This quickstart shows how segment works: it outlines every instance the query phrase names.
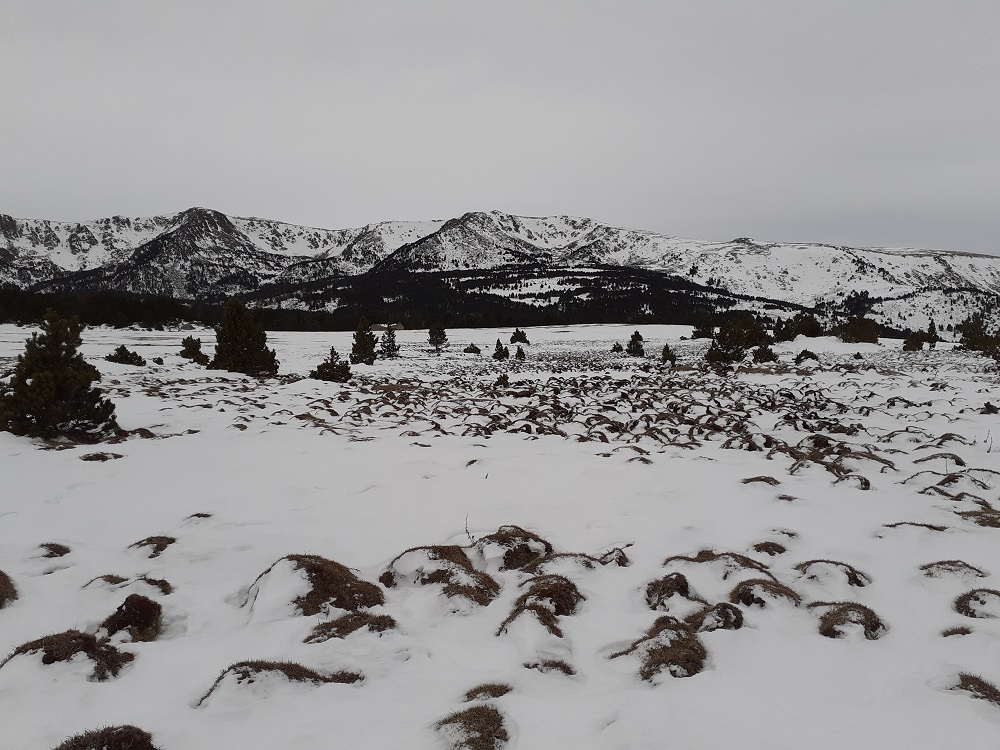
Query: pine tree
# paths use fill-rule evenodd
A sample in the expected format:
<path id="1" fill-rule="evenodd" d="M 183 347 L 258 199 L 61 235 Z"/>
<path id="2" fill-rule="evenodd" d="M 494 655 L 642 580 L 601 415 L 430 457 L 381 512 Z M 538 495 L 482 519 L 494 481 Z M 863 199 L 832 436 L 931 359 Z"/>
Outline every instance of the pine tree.
<path id="1" fill-rule="evenodd" d="M 198 364 L 204 366 L 209 364 L 209 358 L 201 349 L 202 344 L 201 339 L 188 336 L 182 340 L 182 348 L 178 356 L 189 359 Z"/>
<path id="2" fill-rule="evenodd" d="M 675 366 L 677 358 L 676 353 L 670 348 L 669 344 L 664 344 L 664 346 L 661 355 L 661 360 L 663 363 L 670 362 L 671 366 Z"/>
<path id="3" fill-rule="evenodd" d="M 926 333 L 926 339 L 929 349 L 934 349 L 936 345 L 940 340 L 935 323 L 933 319 L 929 321 Z"/>
<path id="4" fill-rule="evenodd" d="M 621 343 L 616 341 L 613 345 L 611 351 L 613 353 L 623 353 L 624 349 L 621 344 Z"/>
<path id="5" fill-rule="evenodd" d="M 399 357 L 400 348 L 396 341 L 395 332 L 390 325 L 380 339 L 379 344 L 378 357 L 382 359 L 390 359 Z"/>
<path id="6" fill-rule="evenodd" d="M 123 345 L 119 345 L 113 353 L 106 356 L 105 360 L 113 363 L 137 366 L 145 366 L 146 360 L 136 352 L 130 350 Z"/>
<path id="7" fill-rule="evenodd" d="M 509 349 L 503 345 L 499 338 L 498 340 L 497 338 L 495 350 L 492 356 L 493 359 L 500 361 L 507 359 L 510 357 Z"/>
<path id="8" fill-rule="evenodd" d="M 470 343 L 467 347 L 463 349 L 463 353 L 474 354 L 479 355 L 481 351 L 474 343 Z"/>
<path id="9" fill-rule="evenodd" d="M 75 436 L 100 434 L 116 427 L 113 403 L 103 397 L 100 389 L 91 387 L 92 382 L 100 380 L 100 373 L 94 366 L 86 362 L 78 351 L 83 325 L 75 318 L 62 318 L 50 308 L 45 314 L 40 333 L 35 333 L 26 341 L 25 352 L 18 357 L 12 376 L 7 384 L 0 384 L 0 430 L 31 437 L 51 438 L 62 435 Z"/>
<path id="10" fill-rule="evenodd" d="M 428 342 L 433 347 L 436 354 L 440 355 L 441 349 L 448 346 L 448 339 L 442 324 L 433 324 L 429 327 L 428 336 Z"/>
<path id="11" fill-rule="evenodd" d="M 341 359 L 339 354 L 334 347 L 331 347 L 328 359 L 319 364 L 309 375 L 310 378 L 327 381 L 338 382 L 348 382 L 351 376 L 350 365 L 345 361 Z"/>
<path id="12" fill-rule="evenodd" d="M 513 333 L 510 338 L 510 344 L 522 343 L 527 345 L 530 344 L 527 337 L 525 332 L 517 327 Z"/>
<path id="13" fill-rule="evenodd" d="M 372 365 L 376 358 L 376 346 L 377 340 L 374 334 L 372 333 L 370 324 L 365 317 L 361 317 L 354 335 L 352 350 L 350 354 L 350 364 L 354 365 L 361 364 Z"/>
<path id="14" fill-rule="evenodd" d="M 520 360 L 526 360 L 526 355 L 522 347 L 518 345 L 515 354 L 515 359 Z"/>
<path id="15" fill-rule="evenodd" d="M 277 374 L 278 364 L 274 351 L 266 347 L 266 333 L 261 325 L 255 321 L 243 302 L 237 299 L 229 299 L 225 304 L 221 323 L 216 328 L 217 341 L 215 351 L 215 356 L 210 365 L 213 369 L 217 369 L 257 376 Z"/>
<path id="16" fill-rule="evenodd" d="M 643 336 L 636 330 L 632 335 L 625 351 L 628 356 L 635 357 L 644 357 L 645 355 L 643 344 Z"/>

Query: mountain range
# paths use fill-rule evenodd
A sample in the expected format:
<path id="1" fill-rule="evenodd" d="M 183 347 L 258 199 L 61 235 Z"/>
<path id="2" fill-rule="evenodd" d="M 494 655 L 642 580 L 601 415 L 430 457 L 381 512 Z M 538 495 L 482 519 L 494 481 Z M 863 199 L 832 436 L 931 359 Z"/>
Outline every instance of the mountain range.
<path id="1" fill-rule="evenodd" d="M 234 217 L 207 208 L 192 208 L 176 214 L 146 218 L 117 217 L 68 223 L 0 215 L 0 287 L 46 292 L 76 293 L 102 291 L 209 301 L 232 295 L 246 296 L 259 306 L 331 311 L 348 303 L 363 306 L 357 295 L 375 295 L 388 304 L 418 279 L 435 279 L 456 293 L 486 295 L 517 305 L 541 308 L 604 304 L 613 292 L 619 305 L 624 293 L 636 316 L 657 314 L 657 295 L 683 294 L 719 305 L 783 314 L 804 308 L 829 313 L 866 313 L 892 328 L 923 327 L 933 317 L 939 326 L 956 324 L 975 311 L 995 316 L 1000 298 L 1000 256 L 913 249 L 855 248 L 823 244 L 765 243 L 742 237 L 726 242 L 701 241 L 609 226 L 588 218 L 515 216 L 497 211 L 473 212 L 449 220 L 380 222 L 353 229 L 318 229 L 258 218 Z"/>

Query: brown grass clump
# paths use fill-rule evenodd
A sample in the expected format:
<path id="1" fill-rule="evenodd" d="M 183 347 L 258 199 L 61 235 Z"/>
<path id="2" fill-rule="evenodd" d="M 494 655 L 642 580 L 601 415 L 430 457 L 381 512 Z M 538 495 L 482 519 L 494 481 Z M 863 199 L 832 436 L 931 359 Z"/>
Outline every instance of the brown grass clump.
<path id="1" fill-rule="evenodd" d="M 10 577 L 2 571 L 0 571 L 0 610 L 18 598 L 18 593 Z"/>
<path id="2" fill-rule="evenodd" d="M 773 579 L 773 576 L 766 565 L 746 556 L 732 552 L 716 552 L 710 549 L 705 549 L 700 551 L 693 556 L 677 555 L 669 557 L 663 562 L 664 567 L 673 562 L 707 563 L 722 562 L 726 569 L 722 576 L 724 580 L 735 573 L 745 570 L 753 570 Z"/>
<path id="3" fill-rule="evenodd" d="M 852 624 L 861 625 L 866 639 L 875 641 L 887 632 L 887 627 L 874 611 L 863 605 L 851 602 L 818 602 L 808 605 L 812 608 L 827 608 L 821 616 L 819 626 L 819 633 L 825 637 L 832 638 L 842 638 L 845 634 L 844 627 Z"/>
<path id="4" fill-rule="evenodd" d="M 983 578 L 988 575 L 985 571 L 960 560 L 943 560 L 921 565 L 919 569 L 928 577 L 938 577 L 944 574 L 948 574 L 964 576 L 966 575 L 978 578 Z"/>
<path id="5" fill-rule="evenodd" d="M 509 735 L 504 723 L 502 714 L 492 705 L 476 705 L 449 715 L 435 724 L 435 728 L 446 736 L 453 750 L 498 750 L 509 742 Z"/>
<path id="6" fill-rule="evenodd" d="M 106 574 L 106 575 L 95 577 L 82 586 L 84 588 L 97 581 L 101 581 L 110 585 L 116 586 L 129 580 L 125 577 L 114 574 Z"/>
<path id="7" fill-rule="evenodd" d="M 261 674 L 281 674 L 291 682 L 307 683 L 318 685 L 335 683 L 344 684 L 353 684 L 364 679 L 362 675 L 354 672 L 342 671 L 330 674 L 323 674 L 297 663 L 262 660 L 249 660 L 233 664 L 222 672 L 202 698 L 197 702 L 196 706 L 202 705 L 219 686 L 226 676 L 234 675 L 238 683 L 253 683 Z"/>
<path id="8" fill-rule="evenodd" d="M 46 551 L 45 558 L 55 558 L 64 556 L 70 553 L 71 549 L 67 546 L 62 544 L 50 542 L 41 544 L 40 547 Z"/>
<path id="9" fill-rule="evenodd" d="M 152 547 L 152 550 L 149 555 L 149 559 L 157 557 L 169 546 L 177 541 L 176 538 L 168 536 L 151 536 L 130 545 L 130 548 Z"/>
<path id="10" fill-rule="evenodd" d="M 139 594 L 130 594 L 113 614 L 103 621 L 101 626 L 107 633 L 109 637 L 123 630 L 127 632 L 133 642 L 146 642 L 155 640 L 162 631 L 162 608 L 160 604 Z"/>
<path id="11" fill-rule="evenodd" d="M 974 605 L 980 605 L 984 606 L 988 604 L 992 601 L 995 604 L 1000 604 L 1000 591 L 993 589 L 981 588 L 972 590 L 961 595 L 954 600 L 953 607 L 958 613 L 971 618 L 992 618 L 996 616 L 979 611 Z"/>
<path id="12" fill-rule="evenodd" d="M 801 597 L 789 587 L 774 580 L 757 578 L 743 581 L 737 584 L 730 593 L 729 598 L 730 603 L 747 605 L 765 607 L 768 599 L 785 599 L 797 607 L 801 602 Z"/>
<path id="13" fill-rule="evenodd" d="M 772 486 L 776 486 L 782 484 L 779 480 L 771 476 L 763 475 L 745 478 L 741 480 L 741 484 L 760 483 L 764 483 Z"/>
<path id="14" fill-rule="evenodd" d="M 814 580 L 818 580 L 818 576 L 814 573 L 810 573 L 809 569 L 815 565 L 828 565 L 837 568 L 843 573 L 849 585 L 856 587 L 865 587 L 871 583 L 871 578 L 866 574 L 846 563 L 840 561 L 824 559 L 816 559 L 805 561 L 797 565 L 794 569 L 804 574 L 809 578 Z"/>
<path id="15" fill-rule="evenodd" d="M 397 627 L 397 622 L 389 615 L 374 615 L 368 612 L 362 611 L 360 612 L 350 612 L 334 620 L 318 624 L 304 640 L 305 643 L 321 643 L 335 638 L 341 639 L 365 627 L 371 632 L 380 633 Z"/>
<path id="16" fill-rule="evenodd" d="M 348 567 L 317 555 L 296 555 L 283 556 L 255 579 L 254 585 L 283 561 L 289 561 L 294 568 L 305 573 L 310 589 L 305 595 L 297 597 L 293 603 L 303 615 L 309 616 L 318 614 L 326 610 L 331 606 L 352 612 L 384 603 L 384 594 L 374 583 L 358 578 Z"/>
<path id="17" fill-rule="evenodd" d="M 1000 708 L 1000 688 L 978 676 L 967 673 L 959 673 L 959 683 L 951 689 L 967 691 L 972 694 L 974 698 L 986 700 Z"/>
<path id="18" fill-rule="evenodd" d="M 743 627 L 744 619 L 742 611 L 737 607 L 728 603 L 718 603 L 714 605 L 708 606 L 684 619 L 688 626 L 693 632 L 708 632 L 721 629 L 728 630 L 736 630 Z"/>
<path id="19" fill-rule="evenodd" d="M 545 673 L 556 671 L 568 676 L 572 676 L 576 674 L 576 670 L 569 664 L 562 660 L 543 660 L 541 661 L 524 663 L 524 667 L 530 669 L 534 669 L 544 674 Z"/>
<path id="20" fill-rule="evenodd" d="M 974 631 L 970 627 L 966 626 L 955 626 L 950 628 L 943 630 L 941 634 L 944 637 L 968 635 Z"/>
<path id="21" fill-rule="evenodd" d="M 534 577 L 522 583 L 529 585 L 529 589 L 516 600 L 510 613 L 498 629 L 497 635 L 503 633 L 516 618 L 525 613 L 531 613 L 550 633 L 561 638 L 563 634 L 559 627 L 557 618 L 575 613 L 579 604 L 586 599 L 573 582 L 561 575 L 549 574 Z"/>
<path id="22" fill-rule="evenodd" d="M 505 550 L 501 570 L 519 570 L 540 558 L 553 554 L 553 547 L 548 541 L 535 534 L 515 525 L 504 525 L 492 534 L 482 537 L 475 542 L 475 547 L 481 554 L 488 545 L 498 545 Z"/>
<path id="23" fill-rule="evenodd" d="M 117 676 L 123 667 L 134 659 L 134 654 L 120 651 L 104 639 L 99 639 L 94 635 L 76 630 L 69 630 L 64 632 L 47 636 L 21 645 L 0 665 L 0 668 L 17 655 L 42 652 L 42 663 L 46 665 L 71 659 L 78 654 L 82 653 L 94 662 L 94 668 L 90 678 L 95 681 L 105 681 L 110 678 Z"/>
<path id="24" fill-rule="evenodd" d="M 451 598 L 461 597 L 481 606 L 489 604 L 500 592 L 500 585 L 486 573 L 475 569 L 464 549 L 456 545 L 438 545 L 408 549 L 392 560 L 384 573 L 380 576 L 379 581 L 388 588 L 394 587 L 398 582 L 398 575 L 394 568 L 395 563 L 406 555 L 417 553 L 426 557 L 426 563 L 420 566 L 414 582 L 420 585 L 443 584 L 442 593 Z"/>
<path id="25" fill-rule="evenodd" d="M 688 580 L 683 574 L 676 572 L 657 580 L 651 581 L 647 586 L 645 592 L 645 600 L 650 609 L 655 610 L 664 608 L 663 604 L 675 594 L 692 601 L 704 602 L 705 601 L 692 592 Z"/>
<path id="26" fill-rule="evenodd" d="M 105 462 L 111 460 L 119 459 L 124 456 L 121 454 L 110 452 L 93 452 L 80 456 L 81 460 L 89 462 Z"/>
<path id="27" fill-rule="evenodd" d="M 903 521 L 889 524 L 884 524 L 884 528 L 900 528 L 906 526 L 921 528 L 937 532 L 943 532 L 947 530 L 947 526 L 919 522 Z"/>
<path id="28" fill-rule="evenodd" d="M 771 556 L 782 554 L 787 551 L 787 548 L 777 542 L 765 541 L 753 545 L 752 549 L 757 552 Z"/>
<path id="29" fill-rule="evenodd" d="M 142 576 L 136 580 L 156 588 L 164 595 L 170 595 L 173 591 L 173 587 L 169 582 L 163 579 L 152 578 L 147 576 Z"/>
<path id="30" fill-rule="evenodd" d="M 131 725 L 124 725 L 87 731 L 81 734 L 73 736 L 57 746 L 54 750 L 159 750 L 153 743 L 152 735 L 143 730 Z"/>
<path id="31" fill-rule="evenodd" d="M 475 687 L 467 691 L 463 699 L 464 702 L 481 701 L 497 698 L 512 692 L 513 688 L 509 685 L 500 683 L 487 683 Z"/>
<path id="32" fill-rule="evenodd" d="M 625 650 L 611 654 L 611 658 L 638 653 L 641 663 L 639 674 L 640 678 L 647 681 L 666 669 L 673 677 L 689 677 L 702 671 L 707 654 L 706 649 L 696 635 L 692 633 L 686 624 L 670 616 L 660 616 L 643 637 L 635 641 Z"/>

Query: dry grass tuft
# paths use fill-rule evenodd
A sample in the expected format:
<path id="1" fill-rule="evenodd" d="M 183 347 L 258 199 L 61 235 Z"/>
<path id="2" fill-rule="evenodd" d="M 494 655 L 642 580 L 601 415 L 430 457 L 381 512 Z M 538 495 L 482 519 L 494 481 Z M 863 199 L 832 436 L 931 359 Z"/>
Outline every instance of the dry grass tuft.
<path id="1" fill-rule="evenodd" d="M 645 592 L 645 600 L 650 609 L 654 610 L 663 609 L 665 601 L 676 595 L 692 601 L 704 602 L 705 601 L 692 592 L 688 580 L 682 573 L 676 572 L 657 580 L 651 581 L 647 586 Z"/>
<path id="2" fill-rule="evenodd" d="M 41 544 L 40 547 L 46 551 L 45 558 L 55 558 L 64 556 L 70 553 L 71 549 L 67 546 L 59 543 L 50 542 Z"/>
<path id="3" fill-rule="evenodd" d="M 158 557 L 166 548 L 176 542 L 176 538 L 168 536 L 151 536 L 130 545 L 130 548 L 152 547 L 152 550 L 149 555 L 150 558 Z"/>
<path id="4" fill-rule="evenodd" d="M 499 683 L 486 683 L 475 687 L 466 692 L 462 702 L 483 701 L 501 697 L 513 691 L 513 689 L 510 685 Z"/>
<path id="5" fill-rule="evenodd" d="M 796 565 L 794 569 L 804 574 L 809 578 L 815 580 L 819 580 L 815 572 L 811 573 L 810 568 L 816 565 L 827 565 L 839 569 L 844 575 L 849 585 L 856 587 L 865 587 L 871 583 L 871 578 L 867 575 L 849 564 L 840 561 L 825 559 L 816 559 L 805 561 Z"/>
<path id="6" fill-rule="evenodd" d="M 82 588 L 85 588 L 93 583 L 97 581 L 101 581 L 110 585 L 116 586 L 129 580 L 125 577 L 114 574 L 107 574 L 105 575 L 96 577 L 84 584 Z"/>
<path id="7" fill-rule="evenodd" d="M 888 628 L 873 610 L 861 604 L 850 602 L 817 602 L 808 605 L 812 608 L 824 608 L 828 609 L 821 616 L 819 626 L 820 635 L 830 638 L 841 638 L 845 636 L 844 627 L 851 625 L 861 625 L 866 639 L 875 641 L 887 632 Z"/>
<path id="8" fill-rule="evenodd" d="M 939 532 L 943 532 L 947 530 L 947 526 L 932 524 L 921 522 L 902 521 L 889 524 L 884 524 L 884 528 L 900 528 L 906 526 L 926 529 L 932 531 Z"/>
<path id="9" fill-rule="evenodd" d="M 174 589 L 170 583 L 163 579 L 152 578 L 147 576 L 142 576 L 136 580 L 156 588 L 164 595 L 168 595 L 172 593 Z"/>
<path id="10" fill-rule="evenodd" d="M 783 599 L 788 601 L 797 606 L 801 603 L 801 597 L 789 587 L 774 580 L 758 578 L 745 580 L 737 584 L 730 593 L 729 598 L 730 603 L 747 605 L 765 607 L 768 600 Z"/>
<path id="11" fill-rule="evenodd" d="M 978 676 L 967 673 L 959 673 L 959 683 L 952 689 L 966 691 L 972 694 L 974 698 L 986 700 L 1000 708 L 1000 688 Z"/>
<path id="12" fill-rule="evenodd" d="M 18 593 L 10 577 L 2 571 L 0 571 L 0 610 L 18 598 Z"/>
<path id="13" fill-rule="evenodd" d="M 505 632 L 510 624 L 519 616 L 526 613 L 532 614 L 549 632 L 558 637 L 562 637 L 563 633 L 559 627 L 557 618 L 575 613 L 579 604 L 586 599 L 573 582 L 561 575 L 550 574 L 533 577 L 520 585 L 528 584 L 529 589 L 516 600 L 510 613 L 497 630 L 497 635 Z"/>
<path id="14" fill-rule="evenodd" d="M 722 629 L 727 630 L 736 630 L 743 627 L 744 619 L 742 611 L 737 607 L 728 603 L 718 603 L 714 605 L 708 606 L 684 619 L 686 623 L 692 632 L 709 632 Z"/>
<path id="15" fill-rule="evenodd" d="M 120 651 L 104 639 L 99 639 L 94 635 L 76 630 L 69 630 L 64 632 L 47 636 L 21 645 L 1 664 L 0 668 L 16 656 L 42 652 L 42 663 L 46 665 L 71 659 L 78 654 L 83 654 L 93 661 L 94 668 L 90 679 L 101 682 L 117 676 L 123 667 L 134 659 L 134 654 Z"/>
<path id="16" fill-rule="evenodd" d="M 133 642 L 146 642 L 155 640 L 162 631 L 162 608 L 160 604 L 141 595 L 132 594 L 127 597 L 119 608 L 102 623 L 101 628 L 105 630 L 109 637 L 123 630 L 127 632 Z"/>
<path id="17" fill-rule="evenodd" d="M 963 561 L 959 560 L 943 560 L 921 565 L 919 569 L 928 577 L 938 577 L 944 574 L 967 576 L 979 578 L 983 578 L 987 576 L 986 572 Z"/>
<path id="18" fill-rule="evenodd" d="M 724 580 L 734 573 L 744 570 L 753 570 L 773 579 L 773 576 L 766 565 L 744 555 L 733 552 L 716 552 L 710 549 L 705 549 L 700 551 L 693 556 L 677 555 L 669 557 L 663 562 L 664 566 L 674 562 L 708 563 L 721 562 L 725 565 L 726 569 L 722 576 Z"/>
<path id="19" fill-rule="evenodd" d="M 403 557 L 415 553 L 426 558 L 426 562 L 419 566 L 415 582 L 420 585 L 443 584 L 442 592 L 449 598 L 461 597 L 481 606 L 489 604 L 500 592 L 500 584 L 487 574 L 475 569 L 464 549 L 456 545 L 437 545 L 433 546 L 410 548 L 393 559 L 378 581 L 388 588 L 393 588 L 397 583 L 398 575 L 393 566 Z"/>
<path id="20" fill-rule="evenodd" d="M 764 483 L 773 486 L 777 486 L 781 484 L 779 480 L 771 476 L 762 475 L 742 479 L 741 484 L 760 483 Z"/>
<path id="21" fill-rule="evenodd" d="M 368 612 L 360 612 L 350 612 L 334 620 L 316 625 L 308 636 L 304 639 L 304 643 L 321 643 L 335 638 L 341 639 L 365 627 L 371 632 L 380 633 L 397 627 L 397 622 L 389 615 L 374 615 Z"/>
<path id="22" fill-rule="evenodd" d="M 446 736 L 453 750 L 498 750 L 509 742 L 509 735 L 504 723 L 502 714 L 492 705 L 476 705 L 451 714 L 435 724 L 435 728 Z"/>
<path id="23" fill-rule="evenodd" d="M 667 670 L 673 677 L 689 677 L 702 671 L 707 654 L 705 647 L 694 633 L 692 633 L 687 624 L 671 616 L 660 616 L 643 637 L 635 641 L 625 650 L 611 654 L 610 659 L 635 653 L 639 654 L 641 665 L 639 671 L 639 677 L 644 680 L 650 680 L 662 671 Z"/>
<path id="24" fill-rule="evenodd" d="M 92 730 L 73 736 L 57 746 L 54 750 L 159 750 L 153 743 L 152 735 L 143 730 L 131 725 L 123 725 Z"/>
<path id="25" fill-rule="evenodd" d="M 787 551 L 787 548 L 777 542 L 765 541 L 753 545 L 752 549 L 757 552 L 771 556 L 782 554 Z"/>
<path id="26" fill-rule="evenodd" d="M 501 570 L 520 570 L 539 559 L 553 553 L 553 547 L 548 541 L 535 534 L 515 525 L 504 525 L 492 534 L 482 537 L 475 542 L 475 547 L 481 554 L 488 545 L 497 545 L 505 550 Z"/>
<path id="27" fill-rule="evenodd" d="M 93 452 L 80 456 L 80 460 L 91 462 L 103 462 L 123 458 L 122 454 L 110 452 Z"/>
<path id="28" fill-rule="evenodd" d="M 943 630 L 941 634 L 944 637 L 968 635 L 973 632 L 972 628 L 965 626 L 956 626 Z"/>
<path id="29" fill-rule="evenodd" d="M 317 555 L 296 555 L 282 557 L 257 577 L 254 586 L 284 560 L 290 562 L 294 568 L 305 573 L 310 589 L 305 595 L 297 597 L 293 602 L 301 614 L 308 616 L 315 615 L 325 611 L 331 606 L 352 612 L 384 603 L 384 596 L 380 588 L 372 583 L 359 578 L 348 568 L 341 564 Z M 246 604 L 250 602 L 252 597 L 248 597 Z"/>
<path id="30" fill-rule="evenodd" d="M 534 669 L 542 673 L 559 672 L 568 676 L 572 676 L 576 674 L 576 670 L 569 664 L 562 660 L 543 660 L 541 661 L 524 663 L 524 667 L 530 669 Z"/>
<path id="31" fill-rule="evenodd" d="M 993 589 L 981 588 L 972 590 L 961 595 L 954 600 L 953 607 L 958 613 L 971 618 L 992 618 L 996 616 L 982 612 L 974 605 L 986 606 L 990 603 L 1000 604 L 1000 591 Z"/>
<path id="32" fill-rule="evenodd" d="M 283 662 L 263 660 L 249 660 L 233 664 L 222 672 L 202 698 L 197 702 L 196 706 L 202 705 L 212 694 L 228 675 L 234 675 L 238 683 L 254 683 L 258 676 L 280 674 L 291 682 L 306 683 L 317 685 L 336 683 L 343 684 L 353 684 L 364 679 L 362 675 L 354 672 L 342 671 L 330 674 L 322 674 L 295 662 Z"/>

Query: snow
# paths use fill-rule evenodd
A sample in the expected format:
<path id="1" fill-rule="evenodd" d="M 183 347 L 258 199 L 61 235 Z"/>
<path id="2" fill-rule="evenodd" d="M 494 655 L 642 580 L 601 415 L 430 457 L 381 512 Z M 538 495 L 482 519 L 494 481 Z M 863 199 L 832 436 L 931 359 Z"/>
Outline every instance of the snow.
<path id="1" fill-rule="evenodd" d="M 851 346 L 827 337 L 779 344 L 780 369 L 743 366 L 726 378 L 693 367 L 708 342 L 681 340 L 689 326 L 639 326 L 650 358 L 668 341 L 683 365 L 677 372 L 609 352 L 638 326 L 529 327 L 526 362 L 495 363 L 489 356 L 497 337 L 508 343 L 512 328 L 449 330 L 450 349 L 439 357 L 427 352 L 426 330 L 396 331 L 404 358 L 355 368 L 356 380 L 344 385 L 301 379 L 333 346 L 346 356 L 352 333 L 270 333 L 283 377 L 264 381 L 200 368 L 176 356 L 184 335 L 200 336 L 210 353 L 212 332 L 87 329 L 82 350 L 99 369 L 124 429 L 151 431 L 114 444 L 51 446 L 0 432 L 0 474 L 6 481 L 0 512 L 0 568 L 12 578 L 20 597 L 0 611 L 0 651 L 71 628 L 94 633 L 130 592 L 149 596 L 164 608 L 164 633 L 155 641 L 134 644 L 121 632 L 112 641 L 136 657 L 114 680 L 92 683 L 86 658 L 44 665 L 38 654 L 18 654 L 0 668 L 0 748 L 47 750 L 72 735 L 104 725 L 134 724 L 150 732 L 163 750 L 209 748 L 448 747 L 437 721 L 470 705 L 489 703 L 502 712 L 512 748 L 809 747 L 996 748 L 1000 708 L 952 689 L 963 671 L 1000 683 L 1000 615 L 993 600 L 977 606 L 986 617 L 968 618 L 952 609 L 955 598 L 975 588 L 1000 588 L 999 531 L 959 515 L 996 502 L 1000 465 L 992 445 L 998 417 L 979 410 L 1000 397 L 994 363 L 953 349 L 904 354 L 896 341 Z M 574 614 L 559 617 L 560 638 L 527 613 L 496 635 L 532 574 L 504 569 L 497 545 L 465 550 L 474 566 L 501 586 L 488 605 L 445 596 L 442 583 L 419 584 L 420 554 L 402 555 L 393 568 L 406 579 L 389 588 L 376 582 L 395 558 L 412 547 L 470 544 L 512 523 L 547 539 L 557 550 L 595 557 L 623 548 L 629 567 L 558 556 L 539 572 L 566 575 L 585 597 Z M 710 603 L 725 601 L 738 581 L 762 574 L 725 561 L 663 561 L 707 549 L 750 557 L 804 599 L 801 606 L 774 599 L 765 608 L 741 605 L 745 628 L 698 633 L 708 655 L 704 671 L 692 676 L 639 679 L 639 653 L 615 658 L 665 614 L 685 616 L 695 605 L 674 595 L 664 610 L 650 611 L 644 597 L 647 584 L 672 572 L 683 572 L 695 594 Z M 282 557 L 321 554 L 380 587 L 386 600 L 370 612 L 394 617 L 399 628 L 304 644 L 314 625 L 345 614 L 337 608 L 306 617 L 292 603 L 309 589 L 303 573 Z M 202 702 L 224 669 L 246 660 L 293 661 L 325 675 L 346 669 L 365 675 L 357 684 L 294 682 L 273 671 L 246 683 L 230 675 Z M 852 449 L 840 464 L 872 488 L 787 453 L 740 449 L 740 441 L 770 438 L 792 447 L 818 434 Z M 839 640 L 817 633 L 821 601 L 850 601 L 869 606 L 888 626 L 883 637 L 868 641 L 855 625 Z M 21 350 L 30 329 L 0 325 L 0 373 Z M 134 368 L 102 360 L 120 343 L 166 364 Z M 959 559 L 987 573 L 923 575 L 920 565 Z M 514 689 L 494 700 L 463 703 L 468 689 L 497 681 Z M 157 556 L 133 544 L 155 534 L 177 539 Z M 809 560 L 845 561 L 872 580 L 852 587 L 839 566 Z M 820 365 L 795 368 L 790 361 L 804 347 L 820 355 Z M 547 660 L 564 660 L 575 675 L 524 667 Z M 54 542 L 71 548 L 64 557 L 46 557 L 39 545 Z M 787 548 L 773 558 L 753 548 L 765 541 Z M 141 577 L 168 580 L 174 591 L 166 595 Z M 80 460 L 94 451 L 121 455 L 105 462 Z M 943 638 L 941 630 L 962 624 L 969 634 Z M 510 389 L 492 389 L 501 372 L 510 372 Z M 469 341 L 483 349 L 480 358 L 460 353 Z"/>

